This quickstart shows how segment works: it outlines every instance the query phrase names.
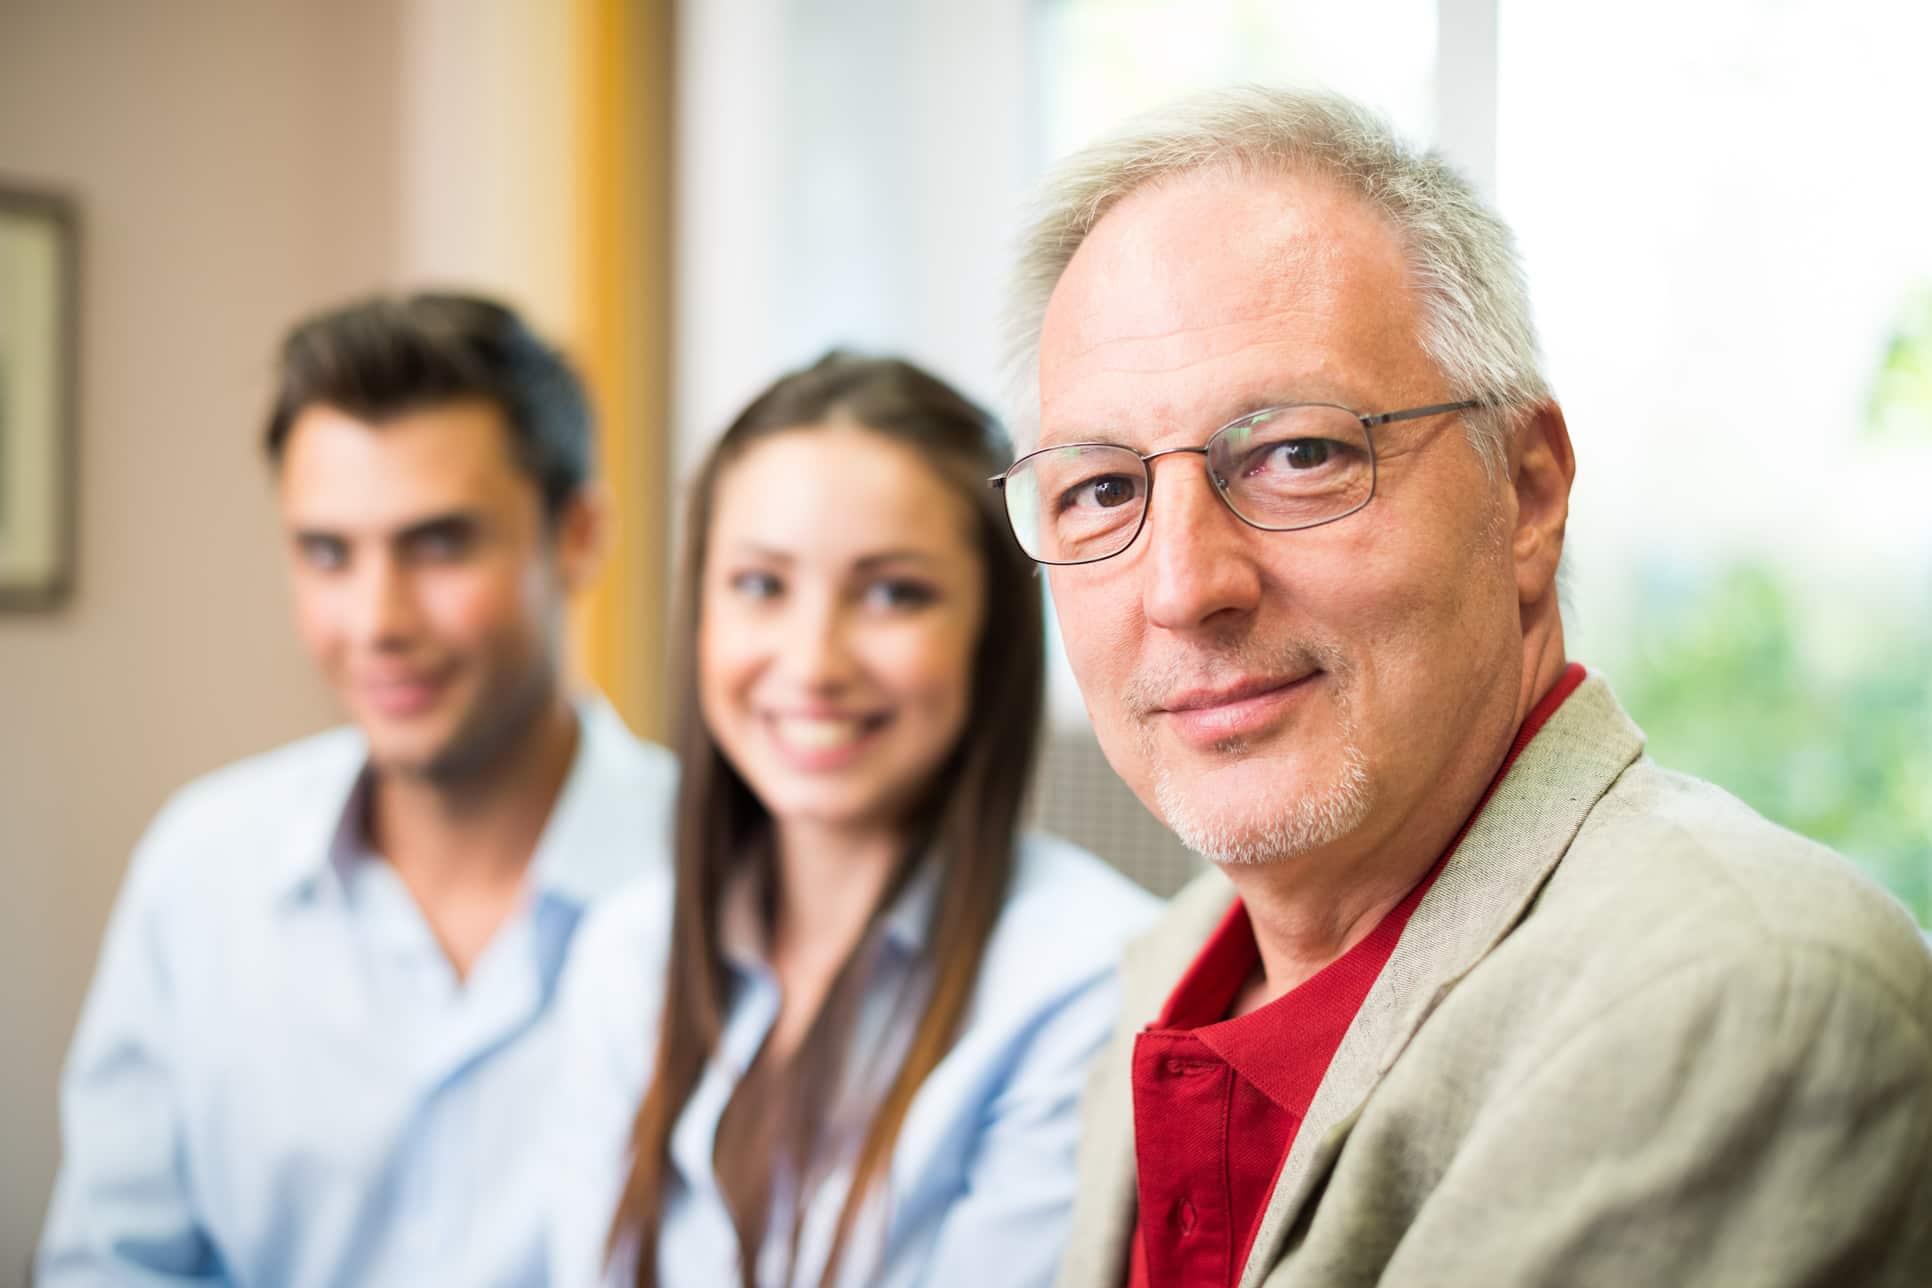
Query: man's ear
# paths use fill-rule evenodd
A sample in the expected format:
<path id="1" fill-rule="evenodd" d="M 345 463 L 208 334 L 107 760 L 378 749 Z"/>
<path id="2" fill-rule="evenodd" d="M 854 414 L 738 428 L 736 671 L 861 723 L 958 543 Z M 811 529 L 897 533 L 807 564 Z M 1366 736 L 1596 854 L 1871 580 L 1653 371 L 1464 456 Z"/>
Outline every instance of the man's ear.
<path id="1" fill-rule="evenodd" d="M 611 492 L 601 480 L 592 480 L 579 487 L 566 501 L 553 520 L 553 534 L 560 572 L 565 590 L 574 593 L 590 585 L 599 571 L 608 545 L 613 518 Z"/>
<path id="2" fill-rule="evenodd" d="M 1520 604 L 1528 605 L 1553 592 L 1567 523 L 1569 496 L 1575 473 L 1574 453 L 1562 409 L 1553 401 L 1538 405 L 1517 428 L 1509 453 L 1510 481 L 1516 500 L 1516 517 L 1511 546 Z"/>

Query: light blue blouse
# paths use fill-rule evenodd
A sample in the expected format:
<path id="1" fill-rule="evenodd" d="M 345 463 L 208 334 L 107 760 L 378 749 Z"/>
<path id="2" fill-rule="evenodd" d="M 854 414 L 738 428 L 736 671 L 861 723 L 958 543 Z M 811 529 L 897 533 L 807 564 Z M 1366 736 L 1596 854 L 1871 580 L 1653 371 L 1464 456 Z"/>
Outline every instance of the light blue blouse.
<path id="1" fill-rule="evenodd" d="M 1022 1286 L 1049 1283 L 1063 1247 L 1075 1189 L 1075 1150 L 1086 1067 L 1111 1032 L 1118 1004 L 1115 962 L 1125 941 L 1152 923 L 1159 903 L 1096 858 L 1062 841 L 1036 835 L 1023 840 L 1012 891 L 996 925 L 960 1037 L 916 1094 L 896 1143 L 882 1195 L 875 1192 L 846 1246 L 840 1284 Z M 669 933 L 668 864 L 600 907 L 582 930 L 560 997 L 566 1070 L 550 1140 L 550 1264 L 556 1288 L 631 1283 L 635 1254 L 621 1247 L 608 1267 L 603 1254 L 618 1195 L 628 1172 L 628 1135 L 652 1067 Z M 779 1010 L 778 984 L 765 962 L 726 935 L 736 985 L 723 1039 L 672 1132 L 673 1182 L 660 1224 L 659 1280 L 668 1286 L 737 1283 L 737 1242 L 711 1167 L 716 1128 L 732 1091 L 763 1042 Z M 918 1006 L 895 1005 L 925 943 L 937 880 L 929 864 L 889 909 L 854 1035 L 853 1069 L 889 1076 L 917 1021 Z M 799 1239 L 798 1283 L 817 1284 L 845 1198 L 856 1139 L 830 1160 L 817 1160 L 828 1179 L 806 1200 Z M 781 1283 L 790 1245 L 789 1221 L 773 1216 L 761 1254 L 759 1282 Z"/>

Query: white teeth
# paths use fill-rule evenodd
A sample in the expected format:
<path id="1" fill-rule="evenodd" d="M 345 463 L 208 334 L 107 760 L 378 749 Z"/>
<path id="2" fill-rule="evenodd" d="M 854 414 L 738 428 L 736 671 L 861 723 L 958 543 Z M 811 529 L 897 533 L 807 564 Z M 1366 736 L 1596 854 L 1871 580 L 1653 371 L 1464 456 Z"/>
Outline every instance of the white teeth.
<path id="1" fill-rule="evenodd" d="M 851 719 L 831 719 L 796 717 L 783 717 L 776 721 L 780 736 L 787 743 L 805 750 L 828 750 L 848 745 L 858 740 L 865 730 L 862 721 Z"/>

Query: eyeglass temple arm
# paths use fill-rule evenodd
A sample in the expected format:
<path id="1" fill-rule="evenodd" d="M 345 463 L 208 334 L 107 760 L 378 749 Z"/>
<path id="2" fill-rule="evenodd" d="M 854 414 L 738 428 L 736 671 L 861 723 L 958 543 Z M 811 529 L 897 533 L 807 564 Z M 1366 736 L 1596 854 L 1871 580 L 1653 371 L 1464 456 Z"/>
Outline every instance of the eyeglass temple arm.
<path id="1" fill-rule="evenodd" d="M 1373 427 L 1394 422 L 1420 418 L 1457 411 L 1472 410 L 1490 405 L 1480 400 L 1467 400 L 1450 403 L 1433 405 L 1361 417 L 1364 427 Z"/>

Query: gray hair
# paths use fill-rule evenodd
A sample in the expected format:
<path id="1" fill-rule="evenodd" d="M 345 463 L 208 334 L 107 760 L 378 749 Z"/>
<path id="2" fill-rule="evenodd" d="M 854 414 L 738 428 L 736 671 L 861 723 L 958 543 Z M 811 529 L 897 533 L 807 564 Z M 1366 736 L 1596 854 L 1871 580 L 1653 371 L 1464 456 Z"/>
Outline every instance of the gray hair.
<path id="1" fill-rule="evenodd" d="M 1424 310 L 1422 345 L 1454 390 L 1452 396 L 1493 405 L 1465 419 L 1472 442 L 1492 476 L 1502 464 L 1508 428 L 1517 411 L 1549 400 L 1523 274 L 1510 230 L 1465 179 L 1434 153 L 1422 153 L 1402 141 L 1381 116 L 1341 96 L 1245 85 L 1200 94 L 1133 120 L 1120 132 L 1064 160 L 1047 177 L 1023 236 L 1009 300 L 1007 365 L 1012 429 L 1023 450 L 1038 438 L 1038 355 L 1044 317 L 1051 294 L 1085 237 L 1120 200 L 1146 186 L 1194 171 L 1220 167 L 1236 173 L 1315 174 L 1336 182 L 1384 216 L 1403 240 Z"/>

